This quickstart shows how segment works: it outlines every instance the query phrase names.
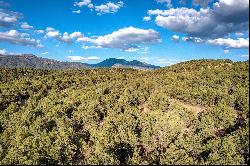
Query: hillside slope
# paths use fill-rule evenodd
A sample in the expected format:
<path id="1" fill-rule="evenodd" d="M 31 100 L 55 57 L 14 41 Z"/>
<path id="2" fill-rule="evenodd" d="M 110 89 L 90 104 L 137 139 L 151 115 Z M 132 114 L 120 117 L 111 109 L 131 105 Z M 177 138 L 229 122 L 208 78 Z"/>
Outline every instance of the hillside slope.
<path id="1" fill-rule="evenodd" d="M 249 62 L 239 62 L 208 60 L 198 60 L 177 64 L 173 66 L 151 71 L 143 71 L 131 69 L 112 68 L 81 70 L 70 70 L 66 71 L 31 69 L 16 69 L 0 68 L 0 164 L 118 164 L 173 164 L 216 165 L 225 165 L 232 164 L 241 165 L 249 163 Z"/>
<path id="2" fill-rule="evenodd" d="M 25 54 L 21 55 L 0 55 L 0 67 L 22 68 L 28 68 L 47 69 L 69 69 L 69 68 L 73 69 L 90 68 L 88 64 L 81 63 L 77 62 L 62 62 L 50 59 L 37 57 L 38 56 L 28 54 Z"/>

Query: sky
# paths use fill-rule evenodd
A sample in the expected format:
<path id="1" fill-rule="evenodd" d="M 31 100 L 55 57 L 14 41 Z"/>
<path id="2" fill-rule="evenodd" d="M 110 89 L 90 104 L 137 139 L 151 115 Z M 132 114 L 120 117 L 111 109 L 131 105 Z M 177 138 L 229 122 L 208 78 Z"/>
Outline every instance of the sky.
<path id="1" fill-rule="evenodd" d="M 138 60 L 143 62 L 161 66 L 168 66 L 179 62 L 196 59 L 230 59 L 234 61 L 244 61 L 249 59 L 249 0 L 102 0 L 6 0 L 0 1 L 0 54 L 33 54 L 41 57 L 65 61 L 80 62 L 94 64 L 109 58 L 117 58 L 129 60 Z"/>

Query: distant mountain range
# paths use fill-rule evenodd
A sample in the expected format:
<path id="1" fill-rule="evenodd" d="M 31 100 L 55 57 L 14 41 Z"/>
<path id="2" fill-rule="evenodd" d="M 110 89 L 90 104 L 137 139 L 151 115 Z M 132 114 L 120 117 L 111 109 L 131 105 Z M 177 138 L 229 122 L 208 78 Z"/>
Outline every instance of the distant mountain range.
<path id="1" fill-rule="evenodd" d="M 135 60 L 131 61 L 127 61 L 123 59 L 110 58 L 96 64 L 90 64 L 78 62 L 63 62 L 51 59 L 43 58 L 30 54 L 14 55 L 4 55 L 0 54 L 0 67 L 21 68 L 31 68 L 52 69 L 78 69 L 99 68 L 108 68 L 112 67 L 119 68 L 131 68 L 143 70 L 149 70 L 156 69 L 160 68 L 160 66 L 156 66 L 145 63 Z"/>
<path id="2" fill-rule="evenodd" d="M 131 61 L 127 61 L 123 59 L 122 59 L 111 58 L 107 59 L 101 62 L 96 64 L 93 64 L 90 66 L 99 68 L 106 67 L 115 67 L 126 68 L 124 67 L 128 68 L 141 69 L 145 70 L 152 69 L 156 69 L 160 68 L 160 66 L 156 66 L 145 63 L 135 60 Z"/>

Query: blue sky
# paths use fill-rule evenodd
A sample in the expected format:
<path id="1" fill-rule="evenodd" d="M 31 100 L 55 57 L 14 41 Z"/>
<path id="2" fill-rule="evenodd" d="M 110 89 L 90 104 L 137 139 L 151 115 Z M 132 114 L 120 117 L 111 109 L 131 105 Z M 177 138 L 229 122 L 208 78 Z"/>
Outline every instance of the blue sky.
<path id="1" fill-rule="evenodd" d="M 89 63 L 96 63 L 111 57 L 129 60 L 137 60 L 152 64 L 163 66 L 169 65 L 183 61 L 194 59 L 230 59 L 236 61 L 241 61 L 248 60 L 249 56 L 249 4 L 248 0 L 169 0 L 112 0 L 108 1 L 90 0 L 5 0 L 0 2 L 0 53 L 5 54 L 15 54 L 30 53 L 41 57 L 50 58 L 62 61 L 77 61 Z"/>

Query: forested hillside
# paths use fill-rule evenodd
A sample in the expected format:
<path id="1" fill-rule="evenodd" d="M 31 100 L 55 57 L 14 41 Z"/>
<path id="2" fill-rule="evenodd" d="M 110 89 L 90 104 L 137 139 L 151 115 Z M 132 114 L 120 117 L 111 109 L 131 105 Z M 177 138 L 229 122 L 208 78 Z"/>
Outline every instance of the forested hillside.
<path id="1" fill-rule="evenodd" d="M 152 71 L 143 71 L 131 69 L 112 68 L 108 69 L 66 70 L 18 69 L 0 68 L 0 164 L 176 164 L 248 164 L 249 158 L 249 62 L 233 62 L 229 60 L 197 60 L 182 63 Z"/>
<path id="2" fill-rule="evenodd" d="M 68 68 L 75 69 L 81 69 L 90 68 L 90 66 L 89 65 L 85 63 L 75 62 L 61 62 L 56 60 L 38 57 L 34 55 L 30 54 L 14 55 L 1 55 L 0 53 L 0 67 L 19 68 L 27 68 L 46 69 L 58 69 L 56 70 L 63 69 L 70 69 Z"/>

